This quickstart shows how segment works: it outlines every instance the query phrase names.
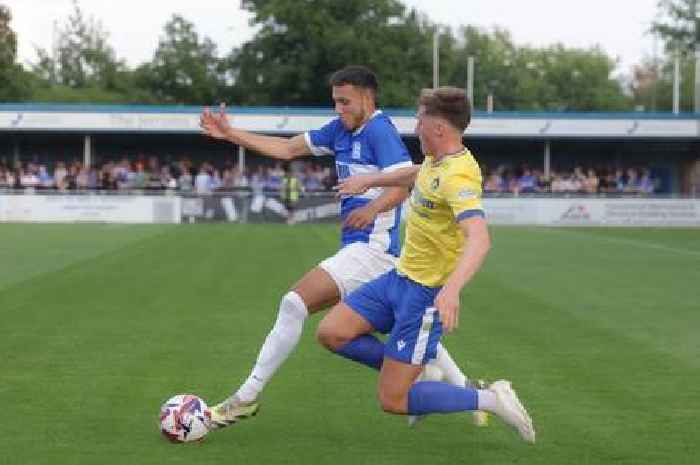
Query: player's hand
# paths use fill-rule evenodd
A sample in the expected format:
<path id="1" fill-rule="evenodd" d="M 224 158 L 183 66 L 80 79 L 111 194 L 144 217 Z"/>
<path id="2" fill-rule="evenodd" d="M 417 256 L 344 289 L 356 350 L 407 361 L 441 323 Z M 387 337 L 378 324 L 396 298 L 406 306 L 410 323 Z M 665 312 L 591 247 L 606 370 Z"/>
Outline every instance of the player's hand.
<path id="1" fill-rule="evenodd" d="M 443 327 L 443 332 L 448 333 L 459 326 L 460 300 L 460 294 L 459 290 L 455 291 L 448 286 L 444 286 L 435 298 L 435 306 L 440 316 Z"/>
<path id="2" fill-rule="evenodd" d="M 219 139 L 226 139 L 231 128 L 226 115 L 226 108 L 224 103 L 221 102 L 218 113 L 212 113 L 209 108 L 205 108 L 200 118 L 200 126 L 205 134 L 211 137 Z"/>
<path id="3" fill-rule="evenodd" d="M 346 218 L 343 223 L 346 228 L 355 229 L 359 230 L 364 229 L 372 224 L 377 216 L 378 212 L 369 205 L 353 210 Z"/>
<path id="4" fill-rule="evenodd" d="M 337 191 L 338 195 L 355 195 L 364 194 L 370 187 L 371 176 L 367 175 L 354 175 L 339 181 L 337 185 L 333 189 Z"/>

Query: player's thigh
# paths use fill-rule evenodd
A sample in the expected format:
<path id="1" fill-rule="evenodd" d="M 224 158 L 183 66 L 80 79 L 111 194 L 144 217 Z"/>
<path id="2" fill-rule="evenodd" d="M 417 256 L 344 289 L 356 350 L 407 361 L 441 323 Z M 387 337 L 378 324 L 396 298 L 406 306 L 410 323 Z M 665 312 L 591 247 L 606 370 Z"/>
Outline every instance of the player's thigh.
<path id="1" fill-rule="evenodd" d="M 348 245 L 339 250 L 336 254 L 322 261 L 318 266 L 327 272 L 335 282 L 341 298 L 343 299 L 364 284 L 373 280 L 393 269 L 396 263 L 396 258 L 388 254 L 371 247 L 366 243 L 357 242 Z"/>
<path id="2" fill-rule="evenodd" d="M 422 370 L 422 365 L 414 365 L 385 357 L 379 376 L 378 393 L 379 400 L 381 405 L 384 410 L 395 413 L 406 413 L 408 409 L 408 393 L 417 378 Z"/>
<path id="3" fill-rule="evenodd" d="M 340 299 L 340 291 L 335 281 L 328 272 L 319 267 L 315 267 L 304 275 L 292 288 L 302 299 L 306 305 L 309 313 L 312 314 L 338 303 Z"/>
<path id="4" fill-rule="evenodd" d="M 364 334 L 371 333 L 374 329 L 370 322 L 350 307 L 345 302 L 341 302 L 336 305 L 327 313 L 319 324 L 317 331 L 317 338 L 321 344 L 330 349 L 335 350 L 354 339 Z"/>
<path id="5" fill-rule="evenodd" d="M 431 288 L 423 286 L 405 277 L 399 277 L 401 284 L 399 288 L 401 292 L 396 308 L 395 321 L 386 344 L 385 356 L 407 364 L 423 365 L 437 356 L 437 347 L 442 334 L 442 327 L 438 313 L 434 305 L 434 300 L 440 288 Z"/>

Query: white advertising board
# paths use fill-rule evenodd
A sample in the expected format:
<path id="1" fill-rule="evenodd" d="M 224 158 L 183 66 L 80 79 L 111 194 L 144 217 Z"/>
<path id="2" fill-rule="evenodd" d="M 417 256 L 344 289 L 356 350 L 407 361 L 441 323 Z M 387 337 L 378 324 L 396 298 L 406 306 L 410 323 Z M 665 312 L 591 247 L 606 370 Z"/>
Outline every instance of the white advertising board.
<path id="1" fill-rule="evenodd" d="M 180 223 L 180 197 L 101 195 L 90 194 L 80 195 L 51 195 L 27 194 L 25 195 L 0 195 L 0 221 L 9 222 L 94 222 L 117 223 Z"/>
<path id="2" fill-rule="evenodd" d="M 519 225 L 564 226 L 607 226 L 700 227 L 700 200 L 690 199 L 614 199 L 592 198 L 551 199 L 533 198 L 510 199 L 489 198 L 484 200 L 484 204 L 490 224 Z"/>

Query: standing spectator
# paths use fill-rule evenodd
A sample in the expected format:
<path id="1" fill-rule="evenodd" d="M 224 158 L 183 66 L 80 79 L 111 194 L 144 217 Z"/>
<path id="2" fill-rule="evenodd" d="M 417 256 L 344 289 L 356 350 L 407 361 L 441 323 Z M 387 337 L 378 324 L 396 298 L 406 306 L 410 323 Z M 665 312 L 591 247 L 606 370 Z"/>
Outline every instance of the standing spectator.
<path id="1" fill-rule="evenodd" d="M 59 190 L 66 190 L 66 181 L 65 179 L 67 175 L 67 170 L 64 162 L 60 161 L 56 164 L 56 168 L 54 171 L 54 183 L 55 187 Z"/>
<path id="2" fill-rule="evenodd" d="M 491 193 L 500 193 L 504 192 L 505 188 L 505 181 L 498 170 L 488 176 L 484 186 L 484 192 Z"/>
<path id="3" fill-rule="evenodd" d="M 525 168 L 522 175 L 518 178 L 516 187 L 517 193 L 535 193 L 537 185 L 537 180 L 530 169 Z"/>
<path id="4" fill-rule="evenodd" d="M 251 185 L 248 177 L 244 170 L 243 171 L 239 165 L 234 165 L 232 173 L 233 177 L 233 187 L 238 189 L 247 188 Z"/>
<path id="5" fill-rule="evenodd" d="M 184 166 L 180 176 L 178 180 L 178 187 L 180 191 L 185 192 L 191 192 L 193 189 L 193 180 L 190 171 L 189 167 Z"/>
<path id="6" fill-rule="evenodd" d="M 583 185 L 585 192 L 591 194 L 599 192 L 599 185 L 600 181 L 594 169 L 589 169 L 587 175 L 583 181 Z"/>
<path id="7" fill-rule="evenodd" d="M 640 181 L 637 170 L 633 168 L 629 168 L 627 171 L 627 177 L 626 184 L 624 188 L 624 192 L 629 193 L 640 193 Z"/>
<path id="8" fill-rule="evenodd" d="M 211 187 L 211 177 L 207 169 L 206 163 L 201 166 L 199 171 L 194 181 L 195 189 L 196 194 L 209 194 L 212 192 Z"/>
<path id="9" fill-rule="evenodd" d="M 656 184 L 655 180 L 651 176 L 650 170 L 645 168 L 642 172 L 642 175 L 639 182 L 639 190 L 641 194 L 648 195 L 655 193 Z"/>
<path id="10" fill-rule="evenodd" d="M 89 173 L 87 167 L 79 167 L 76 179 L 76 184 L 78 189 L 83 190 L 88 189 L 89 185 Z"/>

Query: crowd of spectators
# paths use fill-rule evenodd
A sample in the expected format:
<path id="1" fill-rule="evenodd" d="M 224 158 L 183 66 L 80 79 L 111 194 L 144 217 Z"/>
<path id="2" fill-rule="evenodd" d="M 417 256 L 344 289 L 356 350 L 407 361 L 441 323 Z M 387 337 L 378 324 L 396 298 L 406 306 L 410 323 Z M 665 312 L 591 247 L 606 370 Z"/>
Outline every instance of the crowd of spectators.
<path id="1" fill-rule="evenodd" d="M 207 161 L 196 164 L 187 157 L 171 163 L 161 163 L 155 156 L 134 161 L 126 158 L 116 161 L 108 161 L 98 166 L 87 167 L 77 160 L 70 162 L 59 161 L 50 166 L 33 162 L 21 162 L 9 163 L 4 159 L 0 159 L 0 188 L 21 189 L 82 190 L 164 190 L 201 193 L 238 190 L 251 190 L 255 192 L 280 190 L 285 171 L 281 163 L 269 165 L 251 163 L 243 170 L 233 161 L 226 162 L 219 166 Z M 513 195 L 547 193 L 566 195 L 571 194 L 625 194 L 648 195 L 658 191 L 658 180 L 652 177 L 648 168 L 622 168 L 599 169 L 576 167 L 572 170 L 551 171 L 548 177 L 540 170 L 525 166 L 515 169 L 503 166 L 490 170 L 484 166 L 484 193 L 495 195 Z M 330 166 L 300 159 L 290 165 L 290 172 L 299 180 L 303 192 L 315 192 L 330 191 L 337 180 Z"/>
<path id="2" fill-rule="evenodd" d="M 574 194 L 620 194 L 647 195 L 658 192 L 659 181 L 651 176 L 651 171 L 647 168 L 611 168 L 599 169 L 589 168 L 585 170 L 579 166 L 571 170 L 552 170 L 547 177 L 541 170 L 531 169 L 525 166 L 515 170 L 511 170 L 504 166 L 500 166 L 492 171 L 485 170 L 484 191 L 490 194 L 511 194 L 515 195 L 526 194 L 551 193 L 563 195 Z"/>
<path id="3" fill-rule="evenodd" d="M 58 161 L 52 166 L 31 162 L 21 162 L 9 163 L 5 160 L 0 160 L 0 188 L 20 189 L 85 190 L 166 190 L 185 192 L 207 193 L 245 189 L 256 191 L 278 191 L 286 172 L 281 163 L 272 165 L 254 164 L 243 169 L 231 161 L 219 166 L 207 161 L 196 164 L 188 158 L 183 158 L 176 162 L 162 164 L 155 156 L 144 160 L 132 161 L 126 158 L 116 161 L 108 161 L 98 166 L 87 167 L 77 160 L 70 162 Z M 335 178 L 330 167 L 307 161 L 301 161 L 290 164 L 290 171 L 300 182 L 304 192 L 329 191 L 335 183 Z"/>

